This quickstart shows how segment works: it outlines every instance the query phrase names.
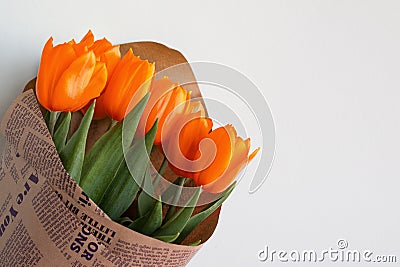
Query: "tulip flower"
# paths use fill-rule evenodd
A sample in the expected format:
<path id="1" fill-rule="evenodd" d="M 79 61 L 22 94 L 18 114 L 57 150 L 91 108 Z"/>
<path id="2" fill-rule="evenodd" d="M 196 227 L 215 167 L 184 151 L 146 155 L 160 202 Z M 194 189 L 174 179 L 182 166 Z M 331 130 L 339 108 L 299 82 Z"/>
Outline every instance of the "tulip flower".
<path id="1" fill-rule="evenodd" d="M 176 138 L 176 142 L 170 139 L 167 148 L 166 155 L 169 161 L 170 168 L 178 175 L 192 179 L 198 186 L 202 185 L 204 190 L 213 193 L 219 193 L 225 190 L 232 182 L 241 169 L 258 154 L 259 148 L 249 155 L 250 145 L 250 139 L 243 140 L 241 137 L 238 137 L 236 131 L 232 125 L 228 125 L 212 130 L 213 124 L 211 118 L 197 117 L 187 122 L 181 129 Z"/>
<path id="2" fill-rule="evenodd" d="M 92 49 L 96 57 L 96 61 L 104 62 L 106 65 L 108 75 L 108 79 L 110 79 L 115 68 L 121 56 L 120 53 L 119 46 L 117 45 L 115 46 L 105 38 L 98 40 L 94 41 L 94 37 L 93 33 L 89 30 L 88 32 L 82 39 L 79 43 L 75 43 L 75 40 L 70 40 L 77 55 L 80 55 Z"/>
<path id="3" fill-rule="evenodd" d="M 151 93 L 149 101 L 144 111 L 139 124 L 139 128 L 144 134 L 148 132 L 154 124 L 157 118 L 158 120 L 158 127 L 154 142 L 155 145 L 161 145 L 161 134 L 163 130 L 163 127 L 168 116 L 178 109 L 184 106 L 186 101 L 189 101 L 190 97 L 190 92 L 188 92 L 182 87 L 177 85 L 179 83 L 173 83 L 167 76 L 154 82 L 150 90 Z"/>
<path id="4" fill-rule="evenodd" d="M 61 44 L 53 47 L 53 40 L 51 37 L 45 45 L 42 54 L 36 85 L 36 91 L 38 99 L 41 105 L 50 111 L 75 111 L 79 110 L 86 105 L 93 99 L 99 96 L 105 87 L 107 80 L 107 71 L 105 63 L 96 61 L 96 57 L 94 52 L 89 50 L 79 55 L 75 52 L 73 42 Z"/>
<path id="5" fill-rule="evenodd" d="M 104 62 L 106 65 L 108 76 L 108 82 L 112 76 L 113 73 L 115 68 L 119 61 L 121 56 L 119 48 L 119 46 L 114 46 L 108 41 L 105 38 L 100 40 L 96 40 L 91 48 L 95 54 L 97 58 L 96 57 L 97 61 Z"/>
<path id="6" fill-rule="evenodd" d="M 96 61 L 99 61 L 105 63 L 107 68 L 108 78 L 110 78 L 121 56 L 120 53 L 119 46 L 114 46 L 105 38 L 98 40 L 94 41 L 94 37 L 93 33 L 89 30 L 88 32 L 82 39 L 79 43 L 75 43 L 75 41 L 71 39 L 70 43 L 73 47 L 76 54 L 80 55 L 92 49 L 96 57 Z"/>
<path id="7" fill-rule="evenodd" d="M 205 190 L 214 193 L 218 193 L 224 191 L 228 187 L 245 165 L 249 163 L 257 154 L 261 148 L 258 148 L 249 155 L 250 147 L 250 139 L 248 138 L 245 140 L 238 136 L 237 135 L 236 131 L 232 125 L 227 125 L 224 127 L 226 131 L 227 130 L 232 142 L 232 156 L 229 161 L 229 164 L 222 175 L 218 177 L 212 174 L 213 169 L 215 166 L 211 165 L 205 170 L 201 172 L 196 174 L 194 178 L 196 183 L 200 185 L 204 185 L 203 188 Z M 219 151 L 223 154 L 223 149 Z M 222 128 L 218 128 L 217 130 Z M 212 133 L 216 131 L 210 132 Z"/>
<path id="8" fill-rule="evenodd" d="M 121 121 L 140 100 L 148 92 L 154 72 L 154 64 L 150 63 L 146 60 L 142 60 L 133 54 L 131 48 L 127 53 L 116 65 L 113 73 L 109 81 L 103 94 L 98 99 L 96 103 L 97 114 L 102 112 L 111 118 L 116 121 Z M 100 116 L 96 115 L 94 116 L 98 117 Z"/>
<path id="9" fill-rule="evenodd" d="M 80 55 L 90 50 L 89 48 L 93 46 L 94 42 L 94 36 L 90 29 L 87 34 L 83 37 L 79 43 L 76 43 L 74 39 L 72 39 L 69 43 L 73 45 L 74 50 L 77 55 Z"/>
<path id="10" fill-rule="evenodd" d="M 91 31 L 89 31 L 77 45 L 73 40 L 71 41 L 74 45 L 74 49 L 76 53 L 81 53 L 87 50 L 92 50 L 96 56 L 96 60 L 102 62 L 106 64 L 108 81 L 109 82 L 112 75 L 116 66 L 120 60 L 121 55 L 120 53 L 119 46 L 114 46 L 105 38 L 98 40 L 94 41 L 94 37 Z M 97 120 L 105 118 L 107 115 L 102 105 L 97 104 L 93 118 L 93 119 Z M 82 109 L 83 113 L 87 113 L 86 112 L 92 103 L 92 101 Z"/>

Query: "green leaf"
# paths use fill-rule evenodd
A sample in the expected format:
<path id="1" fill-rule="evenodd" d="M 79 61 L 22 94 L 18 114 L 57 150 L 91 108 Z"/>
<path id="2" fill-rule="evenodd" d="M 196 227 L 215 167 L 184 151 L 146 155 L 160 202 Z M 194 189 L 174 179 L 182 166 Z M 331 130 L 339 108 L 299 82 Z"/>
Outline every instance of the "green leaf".
<path id="1" fill-rule="evenodd" d="M 201 240 L 198 240 L 192 243 L 188 244 L 188 246 L 198 246 L 201 242 Z"/>
<path id="2" fill-rule="evenodd" d="M 169 185 L 167 189 L 165 189 L 161 196 L 162 198 L 162 202 L 166 203 L 170 203 L 173 199 L 174 198 L 174 194 L 179 190 L 177 187 L 181 182 L 181 177 L 177 177 L 174 181 L 174 182 Z"/>
<path id="3" fill-rule="evenodd" d="M 202 191 L 201 187 L 198 187 L 197 189 L 190 200 L 186 203 L 186 207 L 181 208 L 178 212 L 177 211 L 171 219 L 170 219 L 161 227 L 152 235 L 154 236 L 169 236 L 174 235 L 181 232 L 183 228 L 184 228 L 193 212 L 193 211 L 198 200 L 201 192 Z"/>
<path id="4" fill-rule="evenodd" d="M 86 113 L 81 122 L 79 127 L 72 136 L 60 153 L 60 157 L 66 170 L 78 184 L 80 179 L 84 159 L 85 151 L 87 136 L 89 129 L 93 116 L 95 104 L 95 100 Z"/>
<path id="5" fill-rule="evenodd" d="M 140 216 L 144 216 L 147 213 L 154 207 L 155 203 L 155 199 L 153 198 L 154 194 L 154 190 L 151 178 L 151 176 L 149 168 L 148 167 L 144 177 L 143 184 L 143 188 L 139 196 L 138 201 L 138 211 Z"/>
<path id="6" fill-rule="evenodd" d="M 141 233 L 145 235 L 150 235 L 159 228 L 162 224 L 162 203 L 160 198 L 159 198 L 154 206 L 152 211 L 147 214 L 149 214 L 146 222 L 140 230 Z"/>
<path id="7" fill-rule="evenodd" d="M 158 123 L 155 123 L 148 133 L 146 135 L 143 143 L 143 137 L 141 140 L 137 140 L 134 144 L 128 151 L 125 157 L 120 160 L 120 164 L 117 171 L 111 181 L 109 185 L 101 198 L 98 202 L 99 207 L 113 220 L 120 217 L 130 206 L 133 202 L 139 190 L 139 184 L 141 184 L 146 173 L 149 173 L 149 179 L 151 184 L 151 179 L 149 171 L 147 172 L 149 159 L 148 152 L 152 148 L 154 139 L 157 131 Z M 151 205 L 150 210 L 153 208 L 155 200 L 150 196 L 152 202 Z M 126 163 L 126 160 L 130 162 L 129 169 Z"/>
<path id="8" fill-rule="evenodd" d="M 121 135 L 122 128 L 121 124 L 117 124 L 103 135 L 93 146 L 85 156 L 80 184 L 83 190 L 95 203 L 99 203 L 104 191 L 108 186 L 117 169 L 120 165 L 123 158 Z"/>
<path id="9" fill-rule="evenodd" d="M 83 166 L 80 185 L 84 191 L 95 203 L 99 203 L 104 194 L 112 181 L 121 164 L 121 161 L 124 159 L 122 143 L 122 123 L 119 123 L 113 127 L 98 140 L 86 155 Z M 124 119 L 124 123 L 128 123 L 129 127 L 124 128 L 124 140 L 132 140 L 137 128 L 138 123 L 149 97 L 148 93 L 132 110 Z"/>
<path id="10" fill-rule="evenodd" d="M 56 112 L 50 111 L 49 114 L 48 127 L 50 134 L 52 137 L 54 136 L 55 128 L 56 123 L 59 117 L 61 112 Z"/>
<path id="11" fill-rule="evenodd" d="M 124 158 L 123 158 L 114 177 L 100 201 L 98 202 L 98 206 L 113 220 L 121 216 L 129 207 L 133 202 L 139 190 L 139 186 L 131 175 Z"/>
<path id="12" fill-rule="evenodd" d="M 132 219 L 131 219 L 128 217 L 121 217 L 123 218 L 119 218 L 115 219 L 115 221 L 122 225 L 125 225 L 126 223 L 130 223 L 129 224 L 133 222 Z"/>
<path id="13" fill-rule="evenodd" d="M 175 241 L 178 237 L 180 233 L 176 233 L 178 234 L 163 236 L 153 236 L 153 238 L 169 243 L 171 243 Z"/>
<path id="14" fill-rule="evenodd" d="M 61 124 L 68 112 L 59 112 L 58 115 L 54 128 L 54 132 L 56 132 L 58 128 L 59 128 Z"/>
<path id="15" fill-rule="evenodd" d="M 147 213 L 146 215 L 138 218 L 131 223 L 131 224 L 127 227 L 135 231 L 140 232 L 140 229 L 144 226 L 148 219 Z"/>
<path id="16" fill-rule="evenodd" d="M 155 204 L 154 193 L 154 188 L 152 182 L 150 168 L 148 167 L 144 176 L 143 187 L 138 199 L 138 207 L 139 215 L 142 216 L 152 210 Z M 153 146 L 155 136 L 157 132 L 158 126 L 158 121 L 157 119 L 152 127 L 146 135 L 145 142 L 146 152 L 139 151 L 143 154 L 147 152 L 147 158 L 150 154 Z"/>
<path id="17" fill-rule="evenodd" d="M 55 133 L 53 137 L 53 140 L 58 152 L 62 151 L 65 146 L 67 142 L 67 138 L 70 126 L 71 118 L 71 112 L 67 112 L 57 121 L 60 121 L 59 125 L 56 125 L 56 129 Z"/>
<path id="18" fill-rule="evenodd" d="M 236 181 L 230 185 L 220 196 L 218 199 L 211 203 L 202 211 L 191 217 L 186 225 L 182 231 L 180 236 L 179 237 L 175 242 L 179 244 L 202 222 L 217 209 L 221 206 L 223 202 L 227 199 L 234 189 L 236 185 Z"/>
<path id="19" fill-rule="evenodd" d="M 187 179 L 187 178 L 182 177 L 178 177 L 177 179 L 178 187 L 175 187 L 174 196 L 172 202 L 171 202 L 164 220 L 167 221 L 175 214 L 176 206 L 176 205 L 179 201 L 183 187 Z"/>
<path id="20" fill-rule="evenodd" d="M 43 117 L 46 124 L 49 129 L 50 114 L 50 111 L 48 110 L 46 110 Z"/>

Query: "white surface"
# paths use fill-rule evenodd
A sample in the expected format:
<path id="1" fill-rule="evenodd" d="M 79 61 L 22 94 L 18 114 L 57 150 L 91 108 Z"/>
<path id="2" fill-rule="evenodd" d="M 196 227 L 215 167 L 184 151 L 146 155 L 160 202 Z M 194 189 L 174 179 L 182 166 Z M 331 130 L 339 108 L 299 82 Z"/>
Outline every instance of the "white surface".
<path id="1" fill-rule="evenodd" d="M 0 9 L 0 104 L 0 114 L 4 112 L 29 79 L 35 76 L 42 47 L 51 34 L 57 43 L 74 37 L 79 40 L 90 27 L 98 38 L 106 36 L 115 43 L 139 40 L 153 40 L 161 42 L 179 50 L 191 61 L 202 60 L 217 62 L 236 68 L 251 78 L 262 90 L 271 105 L 277 129 L 277 152 L 274 166 L 267 181 L 255 195 L 247 194 L 247 184 L 239 187 L 224 207 L 220 223 L 213 237 L 194 258 L 188 266 L 304 266 L 303 264 L 263 263 L 258 261 L 257 254 L 267 244 L 271 249 L 296 250 L 314 249 L 318 251 L 335 246 L 338 238 L 345 238 L 352 249 L 369 249 L 379 254 L 395 254 L 400 261 L 399 242 L 400 234 L 398 209 L 400 180 L 399 160 L 400 142 L 400 30 L 400 1 L 242 1 L 238 4 L 231 1 L 135 1 L 62 1 L 2 1 Z"/>

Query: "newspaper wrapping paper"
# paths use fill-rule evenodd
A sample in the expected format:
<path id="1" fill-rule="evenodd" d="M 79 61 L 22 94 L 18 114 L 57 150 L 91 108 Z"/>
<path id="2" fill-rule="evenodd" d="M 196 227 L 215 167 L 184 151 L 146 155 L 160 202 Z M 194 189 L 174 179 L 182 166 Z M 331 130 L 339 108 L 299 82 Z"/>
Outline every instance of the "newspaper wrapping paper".
<path id="1" fill-rule="evenodd" d="M 166 243 L 140 234 L 111 221 L 103 211 L 85 195 L 81 188 L 76 184 L 63 167 L 46 126 L 33 91 L 29 90 L 20 95 L 9 108 L 1 124 L 1 131 L 7 142 L 2 156 L 0 170 L 0 266 L 185 266 L 201 246 L 185 246 Z"/>

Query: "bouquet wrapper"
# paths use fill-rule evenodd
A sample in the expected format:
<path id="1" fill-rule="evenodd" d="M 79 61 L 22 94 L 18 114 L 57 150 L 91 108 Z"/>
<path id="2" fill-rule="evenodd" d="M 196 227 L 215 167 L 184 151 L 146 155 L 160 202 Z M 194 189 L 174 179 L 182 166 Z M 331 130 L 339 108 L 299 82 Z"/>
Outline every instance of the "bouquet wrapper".
<path id="1" fill-rule="evenodd" d="M 201 247 L 169 244 L 133 231 L 110 220 L 106 214 L 85 194 L 64 169 L 44 120 L 33 90 L 26 90 L 11 105 L 1 123 L 0 129 L 6 140 L 0 167 L 0 266 L 185 266 Z M 133 47 L 135 53 L 154 62 L 162 69 L 186 60 L 176 51 L 155 43 L 132 43 L 121 46 L 122 53 Z M 197 228 L 188 238 L 207 240 L 213 232 L 218 220 L 219 210 Z M 26 88 L 33 88 L 33 82 Z M 102 133 L 93 131 L 94 135 Z M 199 95 L 198 89 L 193 92 Z"/>

